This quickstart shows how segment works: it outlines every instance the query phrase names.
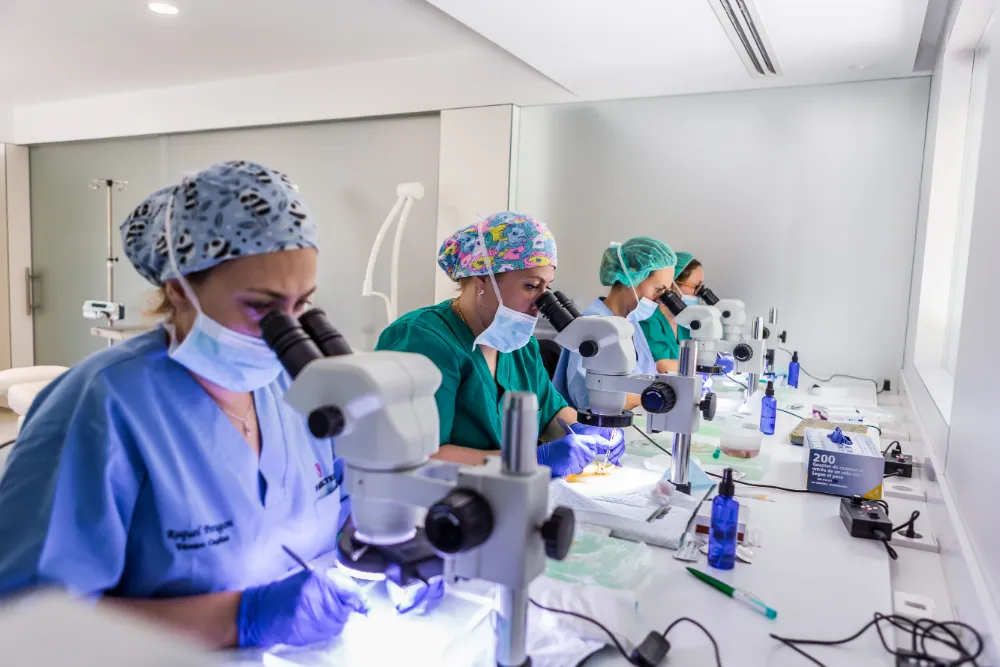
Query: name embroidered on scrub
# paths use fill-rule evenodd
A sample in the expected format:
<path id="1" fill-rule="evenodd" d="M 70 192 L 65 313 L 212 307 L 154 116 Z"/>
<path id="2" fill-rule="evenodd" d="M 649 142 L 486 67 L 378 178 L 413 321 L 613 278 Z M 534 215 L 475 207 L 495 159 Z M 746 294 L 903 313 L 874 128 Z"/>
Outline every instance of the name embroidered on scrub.
<path id="1" fill-rule="evenodd" d="M 232 520 L 227 521 L 215 524 L 205 524 L 195 529 L 175 530 L 167 530 L 166 538 L 175 542 L 175 548 L 180 551 L 201 549 L 207 546 L 215 546 L 230 541 L 230 536 L 226 533 L 235 526 Z M 191 541 L 202 537 L 207 538 L 207 541 Z"/>

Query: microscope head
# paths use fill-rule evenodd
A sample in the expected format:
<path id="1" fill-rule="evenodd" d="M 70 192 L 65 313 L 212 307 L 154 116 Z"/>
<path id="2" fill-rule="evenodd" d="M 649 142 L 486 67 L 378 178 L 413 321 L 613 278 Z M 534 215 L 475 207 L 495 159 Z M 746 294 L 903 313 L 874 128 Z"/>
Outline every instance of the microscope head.
<path id="1" fill-rule="evenodd" d="M 745 304 L 741 300 L 733 299 L 720 299 L 715 307 L 720 313 L 721 317 L 721 321 L 724 326 L 742 326 L 746 323 L 747 317 Z"/>
<path id="2" fill-rule="evenodd" d="M 628 375 L 636 369 L 636 358 L 632 337 L 635 329 L 627 319 L 618 317 L 590 316 L 575 315 L 567 306 L 565 296 L 558 292 L 546 292 L 535 302 L 540 312 L 558 332 L 554 340 L 564 348 L 579 353 L 583 358 L 583 365 L 586 370 L 608 375 Z"/>
<path id="3" fill-rule="evenodd" d="M 703 305 L 688 306 L 675 316 L 675 321 L 689 330 L 692 340 L 702 341 L 720 340 L 723 335 L 723 328 L 719 311 L 715 307 Z"/>

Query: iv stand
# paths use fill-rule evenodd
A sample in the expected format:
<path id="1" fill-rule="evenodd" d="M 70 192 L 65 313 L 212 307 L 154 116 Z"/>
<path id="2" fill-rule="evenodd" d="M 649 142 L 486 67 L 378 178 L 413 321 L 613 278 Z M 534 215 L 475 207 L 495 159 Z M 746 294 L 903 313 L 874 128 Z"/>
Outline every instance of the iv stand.
<path id="1" fill-rule="evenodd" d="M 106 265 L 107 287 L 107 304 L 114 304 L 114 267 L 119 259 L 114 255 L 113 240 L 114 231 L 113 224 L 113 191 L 123 192 L 127 187 L 127 181 L 118 181 L 111 179 L 93 179 L 88 186 L 92 189 L 97 190 L 106 187 L 106 212 L 107 248 Z M 109 312 L 106 316 L 108 329 L 114 329 L 115 318 L 114 320 Z M 110 336 L 107 344 L 109 348 L 114 342 Z"/>

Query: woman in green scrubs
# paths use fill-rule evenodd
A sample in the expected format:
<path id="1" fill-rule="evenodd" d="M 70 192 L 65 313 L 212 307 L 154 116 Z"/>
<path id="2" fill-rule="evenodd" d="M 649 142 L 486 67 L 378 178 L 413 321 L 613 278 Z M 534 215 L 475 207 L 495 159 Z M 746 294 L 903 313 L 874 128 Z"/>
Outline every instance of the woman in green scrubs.
<path id="1" fill-rule="evenodd" d="M 659 373 L 676 372 L 678 367 L 679 347 L 678 326 L 669 310 L 661 304 L 656 312 L 649 318 L 640 323 Z M 704 270 L 702 264 L 688 252 L 676 252 L 677 263 L 675 269 L 674 289 L 688 305 L 696 305 L 702 302 L 696 295 L 704 283 Z"/>
<path id="2" fill-rule="evenodd" d="M 458 297 L 408 313 L 391 324 L 380 336 L 375 349 L 417 352 L 429 357 L 442 372 L 442 383 L 436 395 L 440 424 L 440 449 L 436 458 L 470 464 L 482 463 L 484 454 L 499 454 L 503 395 L 510 391 L 527 391 L 537 395 L 539 407 L 539 463 L 551 466 L 554 476 L 578 473 L 598 455 L 616 463 L 625 450 L 621 430 L 597 428 L 576 423 L 576 413 L 555 390 L 542 363 L 537 341 L 532 336 L 537 315 L 535 302 L 554 278 L 557 260 L 555 239 L 544 223 L 518 213 L 501 212 L 456 232 L 441 245 L 438 264 L 459 287 Z"/>

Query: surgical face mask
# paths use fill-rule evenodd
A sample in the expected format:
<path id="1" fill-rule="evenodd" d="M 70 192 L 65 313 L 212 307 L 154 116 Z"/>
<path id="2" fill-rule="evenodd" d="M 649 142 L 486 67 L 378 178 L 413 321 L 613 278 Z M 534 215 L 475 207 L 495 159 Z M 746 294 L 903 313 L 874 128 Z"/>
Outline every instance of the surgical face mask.
<path id="1" fill-rule="evenodd" d="M 702 301 L 699 297 L 692 295 L 688 295 L 684 293 L 678 284 L 674 281 L 673 286 L 676 292 L 681 298 L 684 304 L 688 306 L 694 306 L 701 305 Z"/>
<path id="2" fill-rule="evenodd" d="M 535 328 L 537 317 L 517 311 L 503 305 L 501 295 L 492 268 L 492 261 L 488 253 L 481 224 L 479 230 L 479 241 L 492 286 L 499 305 L 492 323 L 474 340 L 473 351 L 477 345 L 481 345 L 493 348 L 499 352 L 506 353 L 516 350 L 528 344 Z"/>
<path id="3" fill-rule="evenodd" d="M 621 250 L 621 244 L 616 242 L 612 244 L 615 247 L 620 264 L 632 290 L 637 302 L 636 308 L 628 315 L 628 319 L 632 320 L 637 323 L 649 319 L 656 311 L 658 307 L 657 303 L 645 297 L 640 298 L 633 283 L 628 269 L 625 264 Z"/>
<path id="4" fill-rule="evenodd" d="M 194 374 L 222 388 L 236 392 L 250 392 L 268 385 L 276 379 L 282 370 L 281 362 L 262 339 L 230 330 L 207 316 L 203 311 L 188 281 L 181 275 L 173 246 L 171 224 L 173 201 L 172 197 L 168 203 L 165 226 L 169 258 L 182 289 L 198 311 L 191 329 L 182 342 L 178 343 L 175 327 L 168 324 L 167 328 L 171 335 L 171 340 L 168 355 Z"/>

